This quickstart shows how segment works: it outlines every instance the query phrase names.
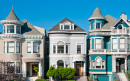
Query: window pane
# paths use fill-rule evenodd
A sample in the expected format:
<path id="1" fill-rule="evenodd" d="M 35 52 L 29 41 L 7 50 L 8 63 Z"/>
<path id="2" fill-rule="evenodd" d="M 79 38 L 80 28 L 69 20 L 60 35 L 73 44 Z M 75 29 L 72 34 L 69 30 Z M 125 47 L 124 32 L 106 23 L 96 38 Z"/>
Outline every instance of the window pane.
<path id="1" fill-rule="evenodd" d="M 113 44 L 113 49 L 117 49 L 117 44 Z"/>
<path id="2" fill-rule="evenodd" d="M 7 44 L 8 51 L 7 49 L 7 53 L 14 53 L 14 42 L 7 42 L 8 46 Z"/>
<path id="3" fill-rule="evenodd" d="M 20 34 L 20 26 L 17 26 L 16 29 L 17 34 Z"/>
<path id="4" fill-rule="evenodd" d="M 69 25 L 64 25 L 64 29 L 69 29 Z"/>
<path id="5" fill-rule="evenodd" d="M 16 53 L 20 53 L 20 42 L 16 42 Z"/>
<path id="6" fill-rule="evenodd" d="M 125 39 L 120 39 L 120 43 L 125 43 Z"/>
<path id="7" fill-rule="evenodd" d="M 96 39 L 96 49 L 101 49 L 101 39 Z"/>
<path id="8" fill-rule="evenodd" d="M 56 45 L 53 45 L 53 53 L 56 53 Z"/>
<path id="9" fill-rule="evenodd" d="M 64 67 L 64 62 L 61 60 L 60 59 L 57 63 L 58 69 L 60 67 Z"/>
<path id="10" fill-rule="evenodd" d="M 125 44 L 120 44 L 120 49 L 125 49 Z"/>
<path id="11" fill-rule="evenodd" d="M 96 43 L 100 43 L 101 45 L 101 39 L 96 39 Z"/>
<path id="12" fill-rule="evenodd" d="M 7 33 L 14 33 L 14 26 L 7 26 Z"/>
<path id="13" fill-rule="evenodd" d="M 77 53 L 81 53 L 81 45 L 77 45 Z"/>
<path id="14" fill-rule="evenodd" d="M 35 42 L 33 44 L 33 53 L 38 53 L 38 44 L 39 43 Z"/>
<path id="15" fill-rule="evenodd" d="M 113 43 L 117 43 L 117 39 L 113 39 Z"/>
<path id="16" fill-rule="evenodd" d="M 68 53 L 68 45 L 66 45 L 66 53 Z"/>
<path id="17" fill-rule="evenodd" d="M 64 53 L 64 45 L 58 45 L 58 53 Z"/>
<path id="18" fill-rule="evenodd" d="M 96 29 L 100 29 L 100 23 L 96 23 Z"/>
<path id="19" fill-rule="evenodd" d="M 61 25 L 61 29 L 63 29 L 63 25 Z"/>
<path id="20" fill-rule="evenodd" d="M 27 53 L 31 53 L 31 42 L 28 42 L 27 45 Z"/>

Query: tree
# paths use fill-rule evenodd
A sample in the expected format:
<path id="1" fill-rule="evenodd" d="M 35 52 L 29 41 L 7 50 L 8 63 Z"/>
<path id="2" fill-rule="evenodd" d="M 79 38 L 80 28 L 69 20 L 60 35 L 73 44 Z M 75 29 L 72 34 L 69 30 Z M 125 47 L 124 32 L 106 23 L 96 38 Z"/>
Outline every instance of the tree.
<path id="1" fill-rule="evenodd" d="M 74 74 L 75 74 L 75 70 L 72 68 L 65 68 L 65 75 L 66 79 L 70 79 L 73 78 Z"/>
<path id="2" fill-rule="evenodd" d="M 15 69 L 14 64 L 11 62 L 0 62 L 0 80 L 3 81 L 9 81 L 15 79 L 19 77 L 19 74 L 16 74 L 14 73 Z"/>
<path id="3" fill-rule="evenodd" d="M 49 77 L 51 76 L 54 77 L 54 74 L 55 68 L 51 66 L 47 72 L 46 76 Z"/>
<path id="4" fill-rule="evenodd" d="M 89 74 L 88 78 L 89 80 L 93 80 L 93 74 Z"/>

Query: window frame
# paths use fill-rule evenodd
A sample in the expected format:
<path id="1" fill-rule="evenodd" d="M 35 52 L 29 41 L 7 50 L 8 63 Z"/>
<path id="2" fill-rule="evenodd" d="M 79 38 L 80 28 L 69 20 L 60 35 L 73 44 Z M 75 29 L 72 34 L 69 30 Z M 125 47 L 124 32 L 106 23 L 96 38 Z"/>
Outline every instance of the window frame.
<path id="1" fill-rule="evenodd" d="M 112 49 L 114 50 L 117 50 L 118 46 L 117 48 L 118 43 L 117 39 L 116 39 L 116 43 L 113 43 L 113 40 L 115 40 L 115 39 L 113 39 L 112 40 Z M 116 48 L 114 49 L 113 48 L 114 45 L 116 45 Z"/>
<path id="2" fill-rule="evenodd" d="M 101 27 L 101 23 L 96 23 L 96 30 L 97 29 L 100 29 Z M 100 27 L 98 28 L 97 27 L 98 25 Z"/>
<path id="3" fill-rule="evenodd" d="M 6 25 L 7 31 L 6 29 L 7 32 L 5 33 L 15 33 L 15 25 Z M 12 32 L 8 32 L 8 30 L 12 31 L 10 30 L 12 29 L 14 31 Z M 8 29 L 8 27 L 12 27 L 14 28 L 10 28 Z"/>
<path id="4" fill-rule="evenodd" d="M 57 53 L 59 54 L 63 54 L 65 52 L 64 47 L 65 46 L 63 45 L 57 45 Z M 64 49 L 60 49 L 62 51 L 64 51 L 60 53 L 59 51 L 59 47 L 59 46 L 63 46 L 62 48 Z"/>
<path id="5" fill-rule="evenodd" d="M 81 54 L 81 49 L 82 49 L 81 47 L 83 46 L 79 44 L 77 45 L 77 54 Z M 78 50 L 78 46 L 80 46 L 80 48 Z M 80 49 L 80 50 L 79 50 Z"/>
<path id="6" fill-rule="evenodd" d="M 120 44 L 119 49 L 120 49 L 124 50 L 125 48 L 125 38 L 123 38 L 121 38 L 119 42 L 119 46 Z M 124 41 L 124 43 L 121 43 L 121 40 L 123 39 Z M 124 45 L 124 48 L 120 48 L 123 46 L 120 45 Z"/>
<path id="7" fill-rule="evenodd" d="M 102 48 L 102 44 L 102 39 L 98 38 L 98 39 L 95 39 L 95 49 L 97 50 L 101 50 Z M 97 40 L 100 40 L 101 42 L 99 43 L 97 43 Z M 97 48 L 97 45 L 101 47 L 99 48 Z"/>
<path id="8" fill-rule="evenodd" d="M 8 41 L 7 44 L 7 53 L 15 53 L 15 46 L 15 42 L 13 41 Z M 9 52 L 9 48 L 13 48 L 14 50 L 14 52 Z M 9 46 L 9 43 L 13 43 L 14 45 L 14 46 Z"/>

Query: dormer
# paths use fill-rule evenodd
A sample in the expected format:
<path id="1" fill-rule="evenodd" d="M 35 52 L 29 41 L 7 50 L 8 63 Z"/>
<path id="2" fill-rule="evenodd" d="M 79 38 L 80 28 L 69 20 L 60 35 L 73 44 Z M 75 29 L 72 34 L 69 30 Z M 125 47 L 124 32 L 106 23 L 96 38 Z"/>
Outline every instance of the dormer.
<path id="1" fill-rule="evenodd" d="M 89 20 L 90 30 L 101 29 L 103 27 L 105 20 L 105 16 L 104 18 L 99 8 L 96 8 L 93 13 L 92 16 L 87 20 Z"/>
<path id="2" fill-rule="evenodd" d="M 21 27 L 23 24 L 24 23 L 20 21 L 16 15 L 13 10 L 12 10 L 6 18 L 5 20 L 0 21 L 0 22 L 3 26 L 3 33 L 6 34 L 21 34 Z"/>
<path id="3" fill-rule="evenodd" d="M 68 22 L 70 21 L 66 21 L 63 23 L 58 24 L 60 25 L 60 30 L 74 30 L 74 23 Z"/>

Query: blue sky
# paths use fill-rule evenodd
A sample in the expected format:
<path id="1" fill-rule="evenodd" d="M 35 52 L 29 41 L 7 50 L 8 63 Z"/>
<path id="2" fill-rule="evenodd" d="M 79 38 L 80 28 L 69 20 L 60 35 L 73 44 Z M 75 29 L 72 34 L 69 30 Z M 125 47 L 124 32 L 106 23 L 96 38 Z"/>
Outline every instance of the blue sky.
<path id="1" fill-rule="evenodd" d="M 75 23 L 86 31 L 90 30 L 89 29 L 89 24 L 88 19 L 92 14 L 95 8 L 99 7 L 102 13 L 104 17 L 105 16 L 108 14 L 118 19 L 121 15 L 122 12 L 125 12 L 127 16 L 128 19 L 130 19 L 130 7 L 129 5 L 130 1 L 128 0 L 108 0 L 1 0 L 0 3 L 0 20 L 4 20 L 8 15 L 11 11 L 12 7 L 13 4 L 13 9 L 16 14 L 21 21 L 24 19 L 26 19 L 33 25 L 45 28 L 47 32 L 51 27 L 51 26 L 55 26 L 58 23 L 63 19 L 66 17 L 73 21 Z M 0 31 L 2 31 L 2 25 L 0 25 Z"/>

